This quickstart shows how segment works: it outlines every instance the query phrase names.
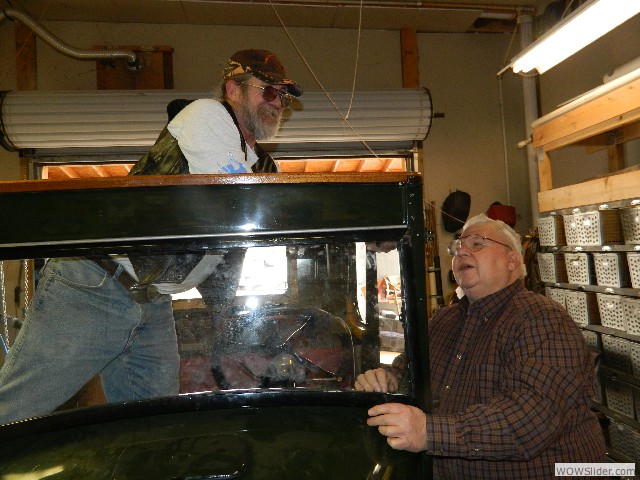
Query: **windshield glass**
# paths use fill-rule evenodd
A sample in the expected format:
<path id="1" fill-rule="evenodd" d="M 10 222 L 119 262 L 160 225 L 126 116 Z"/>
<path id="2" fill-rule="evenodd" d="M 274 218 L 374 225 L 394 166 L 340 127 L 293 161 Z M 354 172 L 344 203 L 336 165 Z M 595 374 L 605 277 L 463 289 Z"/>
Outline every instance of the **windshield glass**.
<path id="1" fill-rule="evenodd" d="M 100 319 L 95 325 L 113 338 L 99 340 L 102 349 L 117 363 L 123 354 L 143 364 L 154 360 L 137 357 L 137 349 L 148 355 L 157 355 L 178 373 L 178 394 L 192 394 L 243 389 L 263 389 L 337 391 L 353 391 L 355 378 L 365 370 L 396 362 L 396 374 L 402 376 L 404 341 L 402 284 L 397 243 L 387 242 L 336 242 L 316 244 L 289 242 L 283 245 L 254 246 L 177 253 L 113 255 L 90 258 L 59 258 L 42 261 L 5 261 L 5 268 L 19 277 L 23 266 L 31 262 L 36 273 L 36 289 L 67 288 L 79 279 L 80 272 L 91 270 L 100 277 L 100 282 L 107 281 L 115 275 L 106 262 L 111 262 L 124 276 L 130 267 L 140 280 L 149 271 L 164 270 L 147 285 L 137 285 L 122 292 L 124 278 L 115 286 L 117 295 L 101 299 L 92 307 Z M 113 343 L 118 334 L 114 327 L 130 314 L 125 303 L 143 308 L 166 297 L 174 323 L 179 365 L 171 366 L 171 349 L 165 357 L 162 344 L 140 349 L 136 338 L 125 338 L 120 346 Z M 79 386 L 77 375 L 67 375 L 56 388 L 70 397 L 54 409 L 59 410 L 119 401 L 116 382 L 123 378 L 112 371 L 109 362 L 103 359 L 104 365 L 94 377 Z M 87 319 L 78 318 L 76 327 L 63 334 L 52 328 L 44 349 L 54 375 L 60 363 L 67 364 L 67 372 L 90 371 L 98 362 L 83 370 L 80 365 L 89 362 L 72 344 L 93 341 L 82 325 Z M 37 319 L 62 318 L 78 311 L 78 304 L 67 290 L 61 290 L 62 303 L 43 302 L 28 309 L 39 309 Z M 25 309 L 19 309 L 5 317 L 20 333 Z M 16 343 L 15 335 L 3 335 L 5 350 L 10 350 Z M 139 394 L 136 398 L 165 396 L 161 389 L 147 395 Z M 407 383 L 400 382 L 400 393 L 407 393 Z M 143 331 L 133 333 L 144 339 Z M 30 355 L 25 348 L 19 355 Z"/>

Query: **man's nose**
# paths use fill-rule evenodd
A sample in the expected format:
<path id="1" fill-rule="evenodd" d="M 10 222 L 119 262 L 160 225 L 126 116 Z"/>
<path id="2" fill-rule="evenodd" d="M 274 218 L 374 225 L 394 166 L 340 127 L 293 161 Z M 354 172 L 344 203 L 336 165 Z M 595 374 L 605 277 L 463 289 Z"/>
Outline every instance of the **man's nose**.
<path id="1" fill-rule="evenodd" d="M 280 95 L 276 95 L 274 99 L 268 102 L 270 104 L 273 106 L 279 108 L 277 109 L 282 109 L 283 107 L 282 97 Z"/>

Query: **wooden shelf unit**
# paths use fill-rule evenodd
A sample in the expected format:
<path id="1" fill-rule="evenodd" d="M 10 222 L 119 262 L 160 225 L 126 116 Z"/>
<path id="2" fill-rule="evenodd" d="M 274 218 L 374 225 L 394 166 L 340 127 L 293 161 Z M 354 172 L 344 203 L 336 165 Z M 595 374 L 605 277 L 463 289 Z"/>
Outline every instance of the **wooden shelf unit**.
<path id="1" fill-rule="evenodd" d="M 633 167 L 624 170 L 624 158 L 623 143 L 640 138 L 640 72 L 634 72 L 595 89 L 570 102 L 532 124 L 532 143 L 536 152 L 539 181 L 538 206 L 540 214 L 557 213 L 578 207 L 606 205 L 616 208 L 628 206 L 634 200 L 640 199 L 640 169 Z M 589 152 L 607 149 L 609 164 L 609 175 L 558 188 L 553 188 L 551 160 L 552 153 L 566 146 L 582 146 Z M 609 407 L 604 381 L 605 376 L 613 377 L 628 382 L 629 388 L 640 388 L 640 377 L 627 373 L 618 372 L 606 366 L 607 353 L 602 342 L 602 335 L 615 337 L 630 344 L 640 344 L 640 337 L 602 325 L 587 325 L 583 330 L 597 333 L 598 351 L 605 356 L 597 375 L 601 385 L 601 394 L 594 407 L 611 420 L 624 424 L 640 433 L 640 415 L 634 406 L 633 418 L 621 414 Z M 552 284 L 564 290 L 576 290 L 610 294 L 620 297 L 637 298 L 640 294 L 640 290 L 632 288 L 615 288 L 590 285 Z M 578 247 L 586 252 L 607 251 L 627 252 L 636 251 L 637 245 L 604 245 L 596 247 Z M 609 455 L 614 461 L 629 462 L 636 461 L 611 448 L 612 441 L 608 440 Z M 558 252 L 571 251 L 576 247 L 557 246 L 552 249 Z"/>
<path id="2" fill-rule="evenodd" d="M 532 123 L 532 143 L 537 155 L 539 183 L 538 203 L 540 213 L 586 205 L 605 203 L 636 198 L 640 195 L 640 171 L 636 170 L 615 174 L 624 166 L 621 147 L 623 143 L 640 137 L 640 72 L 634 72 L 595 89 Z M 570 145 L 580 145 L 591 151 L 607 148 L 608 154 L 610 175 L 576 184 L 553 189 L 550 153 Z"/>

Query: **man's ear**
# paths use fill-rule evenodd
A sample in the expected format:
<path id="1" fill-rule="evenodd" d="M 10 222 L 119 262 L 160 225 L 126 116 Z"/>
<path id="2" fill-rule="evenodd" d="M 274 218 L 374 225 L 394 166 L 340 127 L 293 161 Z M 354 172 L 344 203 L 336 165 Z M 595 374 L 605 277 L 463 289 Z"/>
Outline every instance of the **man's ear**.
<path id="1" fill-rule="evenodd" d="M 508 267 L 510 272 L 512 272 L 519 268 L 519 257 L 517 253 L 515 251 L 511 250 L 510 252 L 509 250 L 509 256 Z"/>
<path id="2" fill-rule="evenodd" d="M 240 87 L 238 84 L 233 81 L 228 81 L 225 85 L 227 96 L 230 100 L 237 101 L 240 94 Z"/>

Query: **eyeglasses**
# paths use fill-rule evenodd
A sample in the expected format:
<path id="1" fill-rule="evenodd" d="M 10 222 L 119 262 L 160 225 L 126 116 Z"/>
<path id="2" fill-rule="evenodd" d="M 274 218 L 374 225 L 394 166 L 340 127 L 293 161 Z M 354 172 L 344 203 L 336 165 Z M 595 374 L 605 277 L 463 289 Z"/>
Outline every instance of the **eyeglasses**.
<path id="1" fill-rule="evenodd" d="M 486 245 L 487 240 L 501 245 L 511 249 L 511 246 L 487 237 L 482 236 L 478 234 L 474 234 L 458 239 L 454 239 L 448 244 L 447 248 L 448 254 L 454 257 L 463 246 L 473 252 L 481 251 Z"/>
<path id="2" fill-rule="evenodd" d="M 270 102 L 276 99 L 276 97 L 279 97 L 281 102 L 282 108 L 286 108 L 291 102 L 294 97 L 292 95 L 284 91 L 278 89 L 271 85 L 263 86 L 258 85 L 246 82 L 243 83 L 243 84 L 264 90 L 263 91 L 263 98 L 266 102 Z"/>

